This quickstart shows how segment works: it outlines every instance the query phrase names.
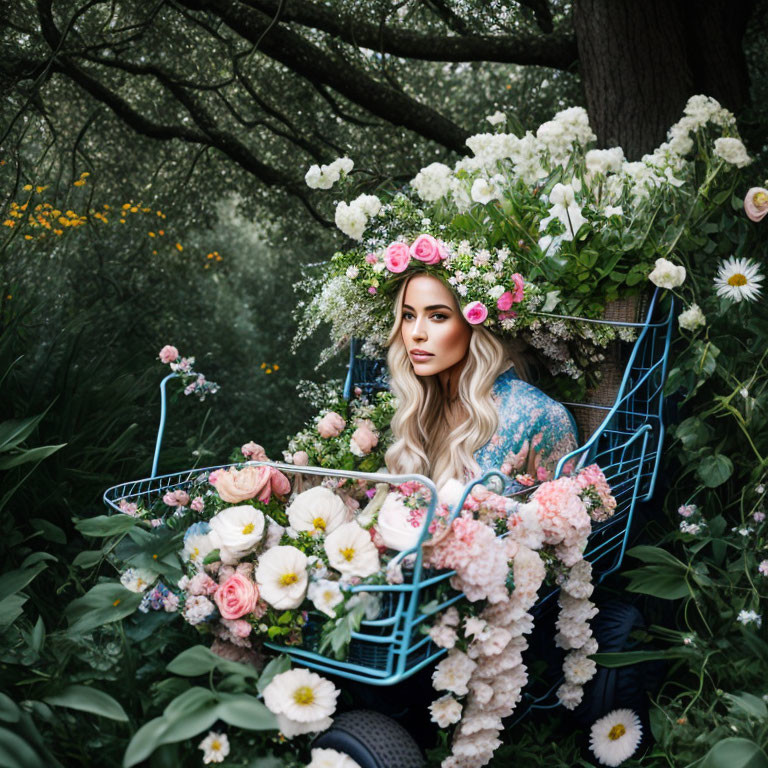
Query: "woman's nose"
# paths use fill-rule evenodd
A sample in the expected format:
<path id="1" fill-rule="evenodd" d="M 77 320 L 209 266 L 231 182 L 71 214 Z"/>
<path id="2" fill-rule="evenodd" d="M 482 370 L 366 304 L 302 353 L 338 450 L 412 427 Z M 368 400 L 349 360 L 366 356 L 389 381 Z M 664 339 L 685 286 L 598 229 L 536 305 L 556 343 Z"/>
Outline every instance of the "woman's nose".
<path id="1" fill-rule="evenodd" d="M 417 318 L 414 322 L 411 333 L 413 340 L 417 341 L 426 339 L 426 332 L 425 323 L 422 318 Z"/>

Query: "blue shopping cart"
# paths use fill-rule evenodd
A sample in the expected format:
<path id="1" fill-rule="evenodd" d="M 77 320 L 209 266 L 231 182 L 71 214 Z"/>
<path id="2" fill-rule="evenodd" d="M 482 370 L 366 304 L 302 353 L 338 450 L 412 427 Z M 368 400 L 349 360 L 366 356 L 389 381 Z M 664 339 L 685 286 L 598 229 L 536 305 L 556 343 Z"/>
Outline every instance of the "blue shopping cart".
<path id="1" fill-rule="evenodd" d="M 619 322 L 611 320 L 580 320 L 634 328 L 636 341 L 626 345 L 626 362 L 615 399 L 611 405 L 564 403 L 573 408 L 585 408 L 602 417 L 596 429 L 576 450 L 559 460 L 557 475 L 571 459 L 579 468 L 596 462 L 602 469 L 618 502 L 614 515 L 606 521 L 594 525 L 585 556 L 593 565 L 596 582 L 621 567 L 636 505 L 653 497 L 664 439 L 663 396 L 675 309 L 671 298 L 663 306 L 658 289 L 650 298 L 644 320 L 640 322 Z M 413 549 L 400 554 L 402 558 L 413 554 L 413 563 L 403 584 L 363 585 L 350 588 L 378 596 L 380 609 L 376 617 L 363 620 L 358 631 L 353 633 L 348 658 L 343 661 L 309 648 L 266 643 L 271 649 L 288 654 L 301 664 L 330 675 L 373 686 L 390 686 L 410 678 L 445 654 L 423 630 L 433 616 L 464 597 L 450 588 L 447 582 L 453 572 L 436 572 L 423 566 L 421 542 Z M 324 733 L 319 740 L 326 746 L 342 745 L 361 765 L 406 768 L 420 764 L 399 725 L 377 719 L 377 713 L 368 712 L 355 719 L 340 717 L 334 731 Z M 172 374 L 161 382 L 161 416 L 151 478 L 116 485 L 105 492 L 104 502 L 117 512 L 120 498 L 142 499 L 146 507 L 167 490 L 183 488 L 201 474 L 226 465 L 156 476 L 166 414 L 165 387 Z M 361 479 L 369 483 L 417 480 L 431 492 L 427 521 L 435 514 L 437 492 L 431 481 L 424 476 L 365 473 L 273 463 L 285 474 Z M 345 388 L 347 398 L 356 386 L 369 393 L 385 386 L 383 363 L 360 358 L 353 342 Z M 556 705 L 555 693 L 559 680 L 527 695 L 518 712 L 523 714 L 533 708 L 546 708 Z M 458 510 L 474 485 L 491 481 L 502 474 L 492 471 L 466 485 Z M 554 589 L 541 596 L 534 611 L 544 612 L 558 591 Z M 391 757 L 392 742 L 399 739 L 407 747 L 399 757 Z M 637 617 L 624 607 L 626 627 L 630 630 Z M 370 732 L 375 731 L 384 740 L 376 745 Z M 423 526 L 422 539 L 427 536 L 427 525 Z"/>

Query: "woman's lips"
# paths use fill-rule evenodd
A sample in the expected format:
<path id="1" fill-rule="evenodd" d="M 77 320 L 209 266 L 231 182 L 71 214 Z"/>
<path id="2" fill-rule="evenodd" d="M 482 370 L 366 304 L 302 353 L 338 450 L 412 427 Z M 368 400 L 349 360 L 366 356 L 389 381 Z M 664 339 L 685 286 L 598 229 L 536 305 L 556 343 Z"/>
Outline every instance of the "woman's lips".
<path id="1" fill-rule="evenodd" d="M 421 350 L 412 350 L 410 353 L 412 360 L 416 362 L 425 362 L 435 355 L 425 352 Z"/>

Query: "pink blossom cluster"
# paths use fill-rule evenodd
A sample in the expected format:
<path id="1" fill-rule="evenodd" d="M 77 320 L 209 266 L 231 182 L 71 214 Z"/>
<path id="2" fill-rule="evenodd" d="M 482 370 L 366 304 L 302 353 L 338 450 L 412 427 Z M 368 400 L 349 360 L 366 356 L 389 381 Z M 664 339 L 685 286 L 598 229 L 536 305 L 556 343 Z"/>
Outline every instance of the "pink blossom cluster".
<path id="1" fill-rule="evenodd" d="M 603 472 L 597 464 L 591 464 L 579 472 L 575 479 L 578 485 L 582 490 L 582 500 L 588 503 L 588 511 L 591 518 L 597 522 L 602 522 L 614 514 L 616 507 L 616 501 Z"/>
<path id="2" fill-rule="evenodd" d="M 413 259 L 427 265 L 439 264 L 449 256 L 445 244 L 428 234 L 422 234 L 417 237 L 410 246 L 403 242 L 394 242 L 387 247 L 384 254 L 384 262 L 387 269 L 393 273 L 401 273 L 405 271 Z"/>

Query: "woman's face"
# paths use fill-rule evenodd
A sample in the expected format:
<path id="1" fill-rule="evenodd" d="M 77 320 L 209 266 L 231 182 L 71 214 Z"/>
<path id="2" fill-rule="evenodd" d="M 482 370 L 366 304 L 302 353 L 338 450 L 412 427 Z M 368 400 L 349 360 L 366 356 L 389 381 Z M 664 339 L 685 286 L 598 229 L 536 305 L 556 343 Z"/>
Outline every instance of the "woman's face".
<path id="1" fill-rule="evenodd" d="M 449 289 L 438 279 L 428 275 L 418 275 L 410 279 L 406 287 L 401 320 L 401 335 L 416 375 L 421 376 L 435 375 L 452 367 L 464 359 L 467 353 L 472 332 L 471 328 L 456 305 L 455 298 Z"/>

